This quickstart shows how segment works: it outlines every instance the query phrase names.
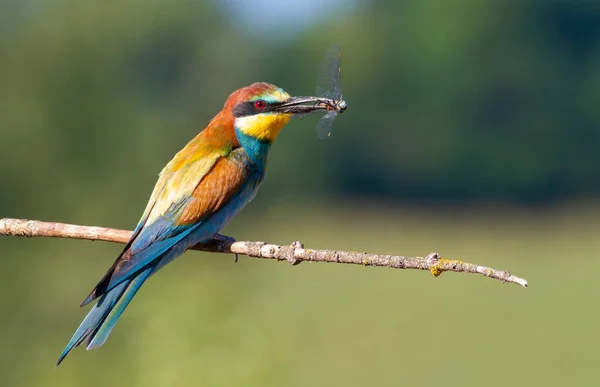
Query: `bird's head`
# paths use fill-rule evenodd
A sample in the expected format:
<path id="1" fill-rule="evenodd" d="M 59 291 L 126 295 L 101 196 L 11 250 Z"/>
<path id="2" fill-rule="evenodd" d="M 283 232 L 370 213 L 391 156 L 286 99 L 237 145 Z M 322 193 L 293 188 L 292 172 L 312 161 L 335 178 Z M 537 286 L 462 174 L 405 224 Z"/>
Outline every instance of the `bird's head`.
<path id="1" fill-rule="evenodd" d="M 229 108 L 234 118 L 234 126 L 237 131 L 264 142 L 273 142 L 285 124 L 289 122 L 292 117 L 318 111 L 327 110 L 325 106 L 318 103 L 316 97 L 292 97 L 282 89 L 269 83 L 255 83 L 231 93 L 224 107 Z"/>

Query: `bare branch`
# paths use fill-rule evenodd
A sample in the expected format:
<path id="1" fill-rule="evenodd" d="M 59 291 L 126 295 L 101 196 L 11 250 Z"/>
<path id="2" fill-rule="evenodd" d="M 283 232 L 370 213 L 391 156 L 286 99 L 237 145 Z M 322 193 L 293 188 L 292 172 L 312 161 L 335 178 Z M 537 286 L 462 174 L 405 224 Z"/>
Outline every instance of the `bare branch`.
<path id="1" fill-rule="evenodd" d="M 500 281 L 518 284 L 527 288 L 527 281 L 508 272 L 460 261 L 441 258 L 438 253 L 431 253 L 425 257 L 413 257 L 373 254 L 332 250 L 321 250 L 307 249 L 299 242 L 295 242 L 288 246 L 273 245 L 262 242 L 252 242 L 234 241 L 222 236 L 218 235 L 207 244 L 195 245 L 192 249 L 218 253 L 242 254 L 252 258 L 286 260 L 293 264 L 297 264 L 304 261 L 340 263 L 406 269 L 428 270 L 436 277 L 446 271 L 465 273 L 477 273 Z M 52 222 L 44 222 L 32 220 L 4 218 L 0 220 L 0 235 L 9 236 L 34 237 L 49 237 L 94 240 L 98 240 L 121 243 L 127 243 L 132 233 L 131 231 L 108 228 L 83 226 Z"/>

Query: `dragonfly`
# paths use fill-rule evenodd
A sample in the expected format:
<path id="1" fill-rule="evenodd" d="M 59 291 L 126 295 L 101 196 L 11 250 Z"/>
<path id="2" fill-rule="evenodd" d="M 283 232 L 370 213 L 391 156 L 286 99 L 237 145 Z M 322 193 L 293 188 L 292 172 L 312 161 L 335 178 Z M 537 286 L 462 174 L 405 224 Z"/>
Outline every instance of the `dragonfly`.
<path id="1" fill-rule="evenodd" d="M 319 121 L 316 126 L 318 138 L 325 139 L 330 136 L 332 124 L 339 113 L 343 113 L 347 107 L 347 103 L 342 98 L 340 65 L 341 53 L 339 45 L 335 44 L 330 47 L 318 73 L 316 93 L 316 97 L 296 97 L 293 105 L 288 105 L 288 111 L 293 112 L 297 115 L 301 115 L 303 110 L 302 105 L 308 105 L 320 107 L 320 109 L 310 109 L 311 112 L 326 110 L 328 112 Z"/>
<path id="2" fill-rule="evenodd" d="M 339 113 L 343 113 L 347 109 L 347 104 L 343 99 L 341 85 L 341 71 L 340 67 L 341 53 L 340 46 L 334 43 L 329 49 L 318 73 L 316 91 L 317 103 L 326 108 L 328 112 L 319 121 L 316 126 L 317 134 L 320 139 L 327 139 L 331 134 L 331 129 L 333 122 Z"/>

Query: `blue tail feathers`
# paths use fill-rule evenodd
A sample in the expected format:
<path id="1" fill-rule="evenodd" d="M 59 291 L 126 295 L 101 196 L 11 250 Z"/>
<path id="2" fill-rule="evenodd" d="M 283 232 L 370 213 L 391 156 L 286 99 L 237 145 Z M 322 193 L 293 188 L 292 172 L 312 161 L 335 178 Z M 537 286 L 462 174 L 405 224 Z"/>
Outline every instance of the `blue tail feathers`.
<path id="1" fill-rule="evenodd" d="M 141 286 L 154 270 L 151 266 L 142 271 L 132 279 L 123 282 L 102 296 L 98 302 L 90 311 L 78 328 L 57 361 L 57 366 L 61 363 L 71 350 L 88 339 L 87 350 L 99 347 L 105 342 L 122 313 Z"/>

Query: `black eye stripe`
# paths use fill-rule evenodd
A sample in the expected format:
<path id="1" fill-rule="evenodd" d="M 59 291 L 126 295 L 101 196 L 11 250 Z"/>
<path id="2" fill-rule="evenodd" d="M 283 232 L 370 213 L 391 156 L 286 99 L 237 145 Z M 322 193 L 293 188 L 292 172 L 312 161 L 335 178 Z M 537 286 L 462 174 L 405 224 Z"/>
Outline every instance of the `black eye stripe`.
<path id="1" fill-rule="evenodd" d="M 235 106 L 232 112 L 235 117 L 239 117 L 248 116 L 274 111 L 274 110 L 278 104 L 270 103 L 265 100 L 266 106 L 262 109 L 257 109 L 255 105 L 255 101 L 248 101 L 246 102 L 242 102 Z"/>

